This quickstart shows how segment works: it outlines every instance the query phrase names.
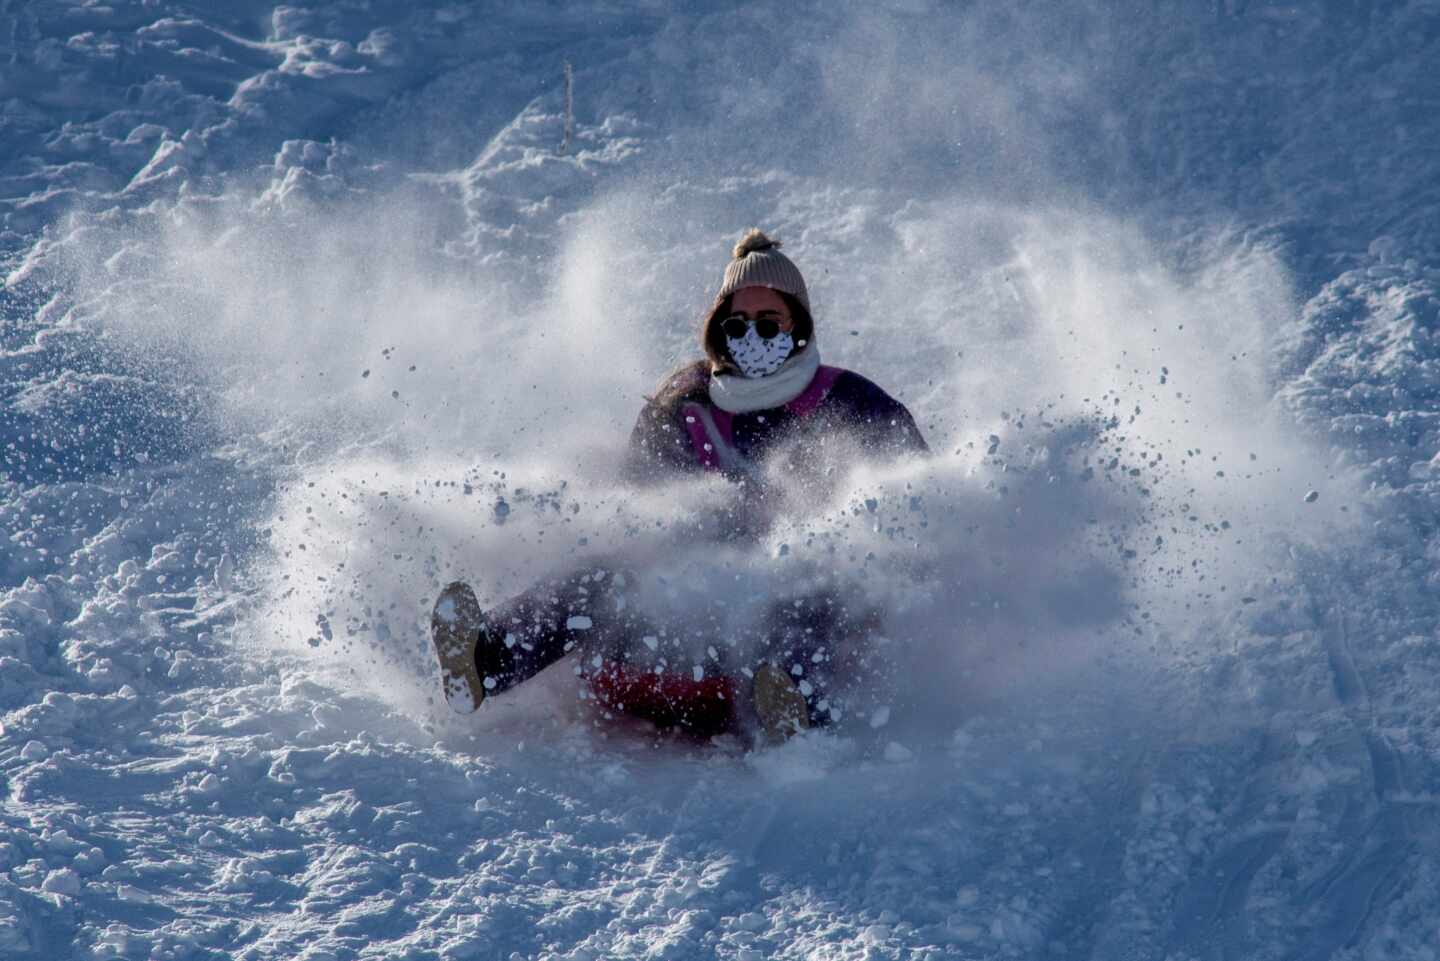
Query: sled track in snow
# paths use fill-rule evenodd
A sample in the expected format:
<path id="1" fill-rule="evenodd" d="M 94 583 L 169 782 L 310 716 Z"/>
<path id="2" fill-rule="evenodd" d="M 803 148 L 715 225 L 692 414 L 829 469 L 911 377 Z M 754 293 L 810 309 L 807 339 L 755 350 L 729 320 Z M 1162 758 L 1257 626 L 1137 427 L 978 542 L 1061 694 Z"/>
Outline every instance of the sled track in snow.
<path id="1" fill-rule="evenodd" d="M 1230 961 L 1248 956 L 1243 947 L 1245 906 L 1256 874 L 1283 848 L 1287 832 L 1282 828 L 1266 830 L 1232 845 L 1207 864 L 1181 895 L 1176 909 L 1181 935 L 1175 940 L 1197 952 L 1194 956 L 1209 961 Z"/>
<path id="2" fill-rule="evenodd" d="M 1266 816 L 1265 809 L 1271 781 L 1278 781 L 1288 762 L 1288 753 L 1275 734 L 1267 734 L 1263 746 L 1244 766 L 1251 772 L 1230 820 L 1246 826 L 1238 839 L 1221 847 L 1215 855 L 1203 863 L 1180 890 L 1175 901 L 1174 926 L 1168 947 L 1172 953 L 1209 961 L 1230 961 L 1251 956 L 1247 949 L 1251 929 L 1246 920 L 1246 906 L 1257 874 L 1282 850 L 1291 831 L 1291 823 Z"/>
<path id="3" fill-rule="evenodd" d="M 1382 729 L 1363 667 L 1357 662 L 1346 617 L 1338 612 L 1319 615 L 1316 636 L 1338 707 L 1329 736 L 1340 756 L 1315 760 L 1296 754 L 1288 728 L 1269 729 L 1255 754 L 1242 763 L 1247 774 L 1241 794 L 1226 807 L 1226 829 L 1211 854 L 1194 866 L 1173 900 L 1172 925 L 1163 954 L 1206 961 L 1235 961 L 1260 957 L 1304 961 L 1323 961 L 1344 950 L 1362 951 L 1385 928 L 1387 912 L 1421 880 L 1416 874 L 1433 831 L 1421 820 L 1432 808 L 1408 800 L 1420 796 L 1425 780 Z M 1292 787 L 1318 764 L 1331 781 L 1323 800 L 1339 804 L 1322 823 L 1292 806 L 1297 795 Z M 1295 877 L 1295 867 L 1316 855 L 1314 831 L 1323 828 L 1337 841 L 1325 857 L 1328 866 L 1315 877 Z M 1352 784 L 1339 779 L 1353 765 L 1361 776 Z"/>
<path id="4" fill-rule="evenodd" d="M 1423 831 L 1416 823 L 1414 806 L 1396 801 L 1397 795 L 1408 793 L 1415 780 L 1404 759 L 1376 722 L 1369 688 L 1356 662 L 1345 615 L 1338 611 L 1322 622 L 1321 634 L 1332 673 L 1335 694 L 1366 752 L 1375 808 L 1373 812 L 1356 812 L 1370 821 L 1353 833 L 1364 841 L 1351 846 L 1344 859 L 1299 895 L 1302 901 L 1327 906 L 1328 918 L 1289 956 L 1297 961 L 1308 961 L 1331 957 L 1337 948 L 1353 949 L 1362 938 L 1374 913 L 1403 889 L 1405 879 L 1413 873 L 1413 864 Z"/>

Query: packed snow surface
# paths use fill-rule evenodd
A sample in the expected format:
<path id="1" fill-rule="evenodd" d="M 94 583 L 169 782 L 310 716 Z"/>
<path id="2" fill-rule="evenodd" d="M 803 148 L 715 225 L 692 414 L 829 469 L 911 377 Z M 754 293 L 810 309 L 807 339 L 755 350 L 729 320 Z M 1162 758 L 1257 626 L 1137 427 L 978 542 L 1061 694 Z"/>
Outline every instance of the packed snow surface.
<path id="1" fill-rule="evenodd" d="M 1440 959 L 1440 302 L 1440 7 L 1432 0 L 827 4 L 297 3 L 39 0 L 0 4 L 0 958 L 873 959 Z M 445 709 L 429 644 L 430 604 L 449 580 L 471 580 L 485 605 L 567 567 L 627 580 L 625 603 L 722 612 L 737 633 L 784 591 L 832 577 L 885 618 L 878 667 L 835 698 L 836 724 L 775 747 L 690 742 L 602 712 L 579 693 L 571 661 L 461 717 Z M 908 404 L 936 453 L 930 460 L 859 470 L 837 457 L 821 486 L 772 477 L 783 516 L 758 545 L 717 547 L 709 540 L 723 481 L 629 491 L 613 470 L 644 393 L 694 349 L 694 326 L 735 239 L 756 224 L 780 237 L 808 277 L 825 361 L 859 370 Z M 679 669 L 704 677 L 714 639 L 684 650 Z"/>

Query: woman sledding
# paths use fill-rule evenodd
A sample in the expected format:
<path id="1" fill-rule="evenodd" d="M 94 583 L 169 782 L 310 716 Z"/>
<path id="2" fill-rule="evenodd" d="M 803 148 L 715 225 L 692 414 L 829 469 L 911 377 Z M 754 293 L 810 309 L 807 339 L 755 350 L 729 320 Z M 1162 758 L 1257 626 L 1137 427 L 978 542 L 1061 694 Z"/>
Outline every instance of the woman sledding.
<path id="1" fill-rule="evenodd" d="M 825 587 L 796 594 L 778 586 L 748 643 L 705 637 L 707 623 L 677 623 L 624 601 L 639 575 L 619 564 L 613 570 L 595 566 L 544 582 L 491 611 L 482 612 L 472 590 L 461 581 L 447 586 L 436 603 L 431 623 L 446 699 L 461 712 L 533 676 L 573 651 L 595 697 L 608 707 L 703 736 L 735 731 L 779 739 L 841 716 L 835 689 L 869 654 L 856 639 L 878 627 L 879 613 L 849 604 L 844 591 Z M 638 486 L 714 471 L 733 483 L 709 536 L 718 542 L 754 540 L 788 509 L 784 493 L 766 480 L 779 475 L 821 500 L 838 458 L 886 460 L 928 451 L 909 411 L 874 383 L 853 372 L 822 364 L 807 289 L 800 271 L 763 232 L 751 229 L 736 247 L 699 333 L 704 356 L 667 377 L 639 415 L 626 453 L 625 478 Z M 685 647 L 708 652 L 704 666 L 687 664 L 665 642 L 683 637 Z"/>

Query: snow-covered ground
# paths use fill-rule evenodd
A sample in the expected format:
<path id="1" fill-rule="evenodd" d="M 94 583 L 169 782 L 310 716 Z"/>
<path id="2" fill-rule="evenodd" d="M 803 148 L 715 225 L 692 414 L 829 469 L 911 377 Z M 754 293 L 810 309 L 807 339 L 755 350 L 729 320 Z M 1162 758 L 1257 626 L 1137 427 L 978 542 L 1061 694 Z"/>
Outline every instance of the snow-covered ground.
<path id="1" fill-rule="evenodd" d="M 765 958 L 1440 959 L 1440 211 L 1440 5 L 1433 0 L 997 3 L 561 4 L 0 1 L 0 789 L 0 958 Z M 565 664 L 462 719 L 439 705 L 425 628 L 437 588 L 465 576 L 488 604 L 560 566 L 605 566 L 618 547 L 648 559 L 649 603 L 694 603 L 666 585 L 701 584 L 739 619 L 788 584 L 833 571 L 888 612 L 887 676 L 861 679 L 835 728 L 766 750 L 687 742 L 596 714 Z M 685 542 L 718 491 L 705 483 L 636 495 L 611 470 L 644 393 L 693 347 L 694 325 L 736 236 L 753 224 L 777 232 L 808 275 L 826 360 L 861 370 L 912 407 L 937 457 L 786 492 L 787 519 L 757 550 L 720 553 Z M 566 145 L 562 77 L 574 65 L 574 130 Z"/>

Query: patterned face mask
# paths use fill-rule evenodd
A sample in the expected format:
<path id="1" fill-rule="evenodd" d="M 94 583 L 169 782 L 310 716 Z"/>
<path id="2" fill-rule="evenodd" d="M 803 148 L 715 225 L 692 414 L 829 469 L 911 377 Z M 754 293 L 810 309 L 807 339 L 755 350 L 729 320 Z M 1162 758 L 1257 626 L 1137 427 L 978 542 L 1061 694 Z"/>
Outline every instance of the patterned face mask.
<path id="1" fill-rule="evenodd" d="M 790 356 L 795 346 L 791 334 L 778 331 L 774 337 L 762 338 L 757 331 L 755 323 L 747 327 L 744 337 L 738 338 L 727 336 L 726 341 L 731 356 L 746 378 L 756 378 L 766 376 L 778 370 Z"/>

